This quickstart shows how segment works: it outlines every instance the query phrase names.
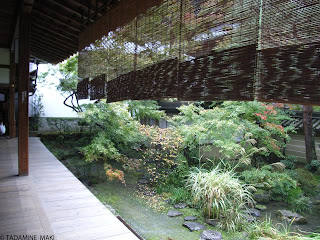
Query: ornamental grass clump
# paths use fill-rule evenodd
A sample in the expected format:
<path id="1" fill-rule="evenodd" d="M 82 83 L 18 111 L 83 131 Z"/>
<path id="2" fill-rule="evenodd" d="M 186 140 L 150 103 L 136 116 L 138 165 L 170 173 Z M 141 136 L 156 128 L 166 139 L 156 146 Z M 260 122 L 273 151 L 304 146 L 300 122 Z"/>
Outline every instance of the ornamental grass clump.
<path id="1" fill-rule="evenodd" d="M 204 217 L 206 218 L 219 220 L 222 228 L 228 231 L 236 231 L 242 228 L 243 224 L 246 222 L 245 218 L 247 206 L 251 206 L 253 202 L 252 196 L 249 190 L 250 186 L 243 184 L 235 175 L 232 171 L 223 171 L 217 168 L 215 168 L 209 171 L 203 169 L 195 168 L 189 175 L 187 181 L 188 187 L 190 188 L 193 202 L 195 206 L 202 208 Z"/>

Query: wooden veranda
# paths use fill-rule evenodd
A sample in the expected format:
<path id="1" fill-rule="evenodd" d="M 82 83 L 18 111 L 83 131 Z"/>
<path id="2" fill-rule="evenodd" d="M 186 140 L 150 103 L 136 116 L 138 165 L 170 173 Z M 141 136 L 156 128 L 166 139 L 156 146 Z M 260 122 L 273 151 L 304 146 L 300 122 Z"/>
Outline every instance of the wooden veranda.
<path id="1" fill-rule="evenodd" d="M 18 168 L 17 139 L 0 138 L 0 232 L 0 237 L 4 235 L 4 239 L 20 239 L 19 236 L 30 236 L 24 239 L 36 239 L 30 237 L 36 235 L 39 240 L 41 235 L 45 239 L 65 239 L 69 240 L 76 239 L 121 239 L 132 240 L 139 239 L 91 193 L 67 168 L 48 151 L 38 138 L 29 138 L 30 169 L 28 176 L 18 176 Z"/>

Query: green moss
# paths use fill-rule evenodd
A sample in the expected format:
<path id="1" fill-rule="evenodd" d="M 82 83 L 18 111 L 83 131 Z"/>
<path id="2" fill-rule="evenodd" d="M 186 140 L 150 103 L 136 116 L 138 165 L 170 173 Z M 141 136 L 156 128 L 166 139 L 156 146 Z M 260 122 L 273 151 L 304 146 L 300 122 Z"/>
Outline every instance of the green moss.
<path id="1" fill-rule="evenodd" d="M 301 168 L 295 170 L 296 174 L 296 179 L 300 185 L 306 196 L 313 196 L 319 191 L 318 187 L 319 183 L 312 173 L 311 173 L 305 169 Z"/>

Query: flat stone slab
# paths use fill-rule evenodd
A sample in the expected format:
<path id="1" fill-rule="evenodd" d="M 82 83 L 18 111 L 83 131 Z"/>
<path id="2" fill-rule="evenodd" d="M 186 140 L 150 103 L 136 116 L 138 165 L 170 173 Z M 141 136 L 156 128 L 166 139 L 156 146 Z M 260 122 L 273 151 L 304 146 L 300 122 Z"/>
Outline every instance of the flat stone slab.
<path id="1" fill-rule="evenodd" d="M 187 221 L 182 224 L 182 225 L 186 227 L 191 231 L 197 231 L 206 229 L 206 226 L 205 226 L 201 224 L 196 222 Z"/>
<path id="2" fill-rule="evenodd" d="M 249 209 L 248 208 L 246 212 L 250 215 L 254 217 L 259 217 L 261 215 L 259 210 L 252 208 Z"/>
<path id="3" fill-rule="evenodd" d="M 181 212 L 177 210 L 169 210 L 167 216 L 171 217 L 175 217 L 183 215 L 182 212 Z"/>
<path id="4" fill-rule="evenodd" d="M 197 219 L 197 217 L 193 216 L 187 216 L 183 219 L 186 221 L 196 221 Z"/>
<path id="5" fill-rule="evenodd" d="M 138 183 L 141 184 L 149 184 L 149 180 L 144 178 L 140 178 L 142 179 L 138 179 Z"/>
<path id="6" fill-rule="evenodd" d="M 174 208 L 179 209 L 183 209 L 187 207 L 187 204 L 185 203 L 176 203 L 178 204 L 174 204 Z"/>
<path id="7" fill-rule="evenodd" d="M 200 240 L 222 240 L 223 238 L 222 234 L 220 232 L 211 230 L 204 230 L 200 236 Z"/>
<path id="8" fill-rule="evenodd" d="M 305 224 L 307 223 L 307 219 L 301 215 L 287 210 L 277 210 L 276 213 L 276 217 L 281 220 L 287 221 L 287 222 L 291 223 L 291 222 L 295 224 Z"/>
<path id="9" fill-rule="evenodd" d="M 212 219 L 205 219 L 205 222 L 210 225 L 212 226 L 216 226 L 220 223 L 216 220 Z"/>

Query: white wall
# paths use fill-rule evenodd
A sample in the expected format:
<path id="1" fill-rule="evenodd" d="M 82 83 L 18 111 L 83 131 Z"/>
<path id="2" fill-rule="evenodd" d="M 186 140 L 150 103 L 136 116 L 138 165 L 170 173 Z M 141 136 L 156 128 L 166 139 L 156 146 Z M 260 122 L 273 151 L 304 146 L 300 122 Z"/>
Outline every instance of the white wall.
<path id="1" fill-rule="evenodd" d="M 56 87 L 59 83 L 59 76 L 52 76 L 49 74 L 46 78 L 44 82 L 37 82 L 37 94 L 43 95 L 42 101 L 44 108 L 44 112 L 42 116 L 45 117 L 78 117 L 78 114 L 68 107 L 63 104 L 64 101 L 68 94 L 64 94 L 56 89 Z M 39 66 L 38 75 L 43 74 L 41 73 L 47 72 L 48 68 L 47 64 L 40 64 Z M 80 104 L 88 103 L 90 100 L 80 100 Z"/>

